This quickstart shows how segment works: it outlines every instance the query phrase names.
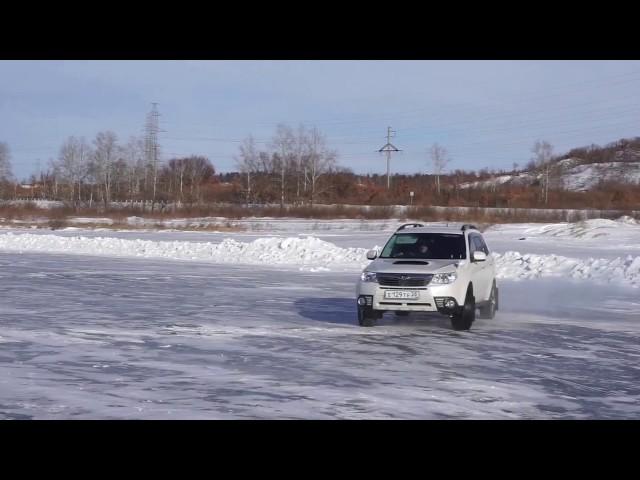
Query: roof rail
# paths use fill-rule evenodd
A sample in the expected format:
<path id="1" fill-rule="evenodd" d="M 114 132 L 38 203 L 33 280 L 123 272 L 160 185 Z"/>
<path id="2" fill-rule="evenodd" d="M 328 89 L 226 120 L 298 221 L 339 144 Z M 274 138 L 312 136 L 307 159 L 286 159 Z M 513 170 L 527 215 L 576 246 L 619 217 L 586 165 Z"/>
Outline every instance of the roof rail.
<path id="1" fill-rule="evenodd" d="M 419 223 L 408 223 L 400 226 L 396 231 L 397 232 L 406 228 L 410 226 L 414 228 L 421 227 L 425 226 L 424 225 Z"/>
<path id="2" fill-rule="evenodd" d="M 471 229 L 478 230 L 476 226 L 471 224 L 463 224 L 461 228 L 461 231 L 467 231 L 465 230 Z"/>

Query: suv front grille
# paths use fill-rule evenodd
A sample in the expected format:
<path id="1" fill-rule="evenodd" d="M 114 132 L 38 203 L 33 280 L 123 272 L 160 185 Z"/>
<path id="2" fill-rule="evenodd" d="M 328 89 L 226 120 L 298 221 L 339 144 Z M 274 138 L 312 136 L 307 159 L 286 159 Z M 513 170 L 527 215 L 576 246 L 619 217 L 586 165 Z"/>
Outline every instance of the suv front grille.
<path id="1" fill-rule="evenodd" d="M 377 278 L 379 285 L 383 286 L 406 287 L 422 287 L 428 285 L 434 275 L 430 274 L 393 274 L 389 273 L 381 274 L 377 274 Z"/>

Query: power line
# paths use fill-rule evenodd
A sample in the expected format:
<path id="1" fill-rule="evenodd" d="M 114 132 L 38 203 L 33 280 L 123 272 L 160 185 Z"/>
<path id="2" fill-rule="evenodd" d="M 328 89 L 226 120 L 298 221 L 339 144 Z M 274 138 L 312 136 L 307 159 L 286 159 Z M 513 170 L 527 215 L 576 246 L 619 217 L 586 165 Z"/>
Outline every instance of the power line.
<path id="1" fill-rule="evenodd" d="M 484 123 L 494 120 L 509 122 L 510 118 L 518 120 L 526 115 L 530 117 L 534 115 L 547 113 L 549 110 L 545 108 L 541 110 L 522 112 L 514 112 L 489 116 L 477 117 L 464 121 L 451 121 L 444 123 L 438 120 L 438 123 L 430 125 L 411 126 L 405 129 L 405 137 L 408 132 L 414 131 L 415 134 L 408 133 L 411 136 L 422 133 L 418 131 L 428 127 L 431 132 L 442 132 L 446 127 L 448 131 L 462 128 L 466 125 L 472 125 L 479 122 Z M 167 139 L 180 141 L 185 140 L 211 141 L 235 143 L 242 143 L 244 140 L 216 137 L 167 137 Z M 586 112 L 582 112 L 572 105 L 566 105 L 560 109 L 572 113 L 592 113 L 610 111 L 612 112 L 619 108 L 624 106 L 613 105 L 600 109 L 595 110 L 591 109 Z M 329 140 L 333 143 L 341 145 L 360 145 L 369 144 L 369 141 L 350 141 L 340 140 L 340 138 L 353 138 L 353 135 L 348 136 L 342 135 L 329 136 Z M 586 104 L 578 105 L 578 108 L 582 106 L 591 107 L 599 102 L 590 101 Z M 255 143 L 270 144 L 270 140 L 259 140 Z M 548 122 L 548 117 L 545 119 L 539 119 L 536 121 Z M 522 125 L 526 127 L 531 125 L 528 121 Z M 552 111 L 558 114 L 558 106 Z M 487 127 L 494 131 L 497 127 Z M 621 113 L 629 112 L 628 108 Z M 624 100 L 629 102 L 629 96 Z M 514 126 L 511 122 L 508 126 Z M 556 116 L 552 118 L 560 118 Z"/>
<path id="2" fill-rule="evenodd" d="M 569 130 L 569 133 L 574 132 L 585 132 L 611 125 L 603 122 L 610 120 L 616 120 L 614 126 L 624 126 L 633 123 L 628 120 L 620 121 L 620 115 L 625 114 L 634 114 L 638 112 L 638 107 L 627 108 L 622 110 L 615 110 L 619 107 L 615 107 L 615 109 L 610 108 L 605 110 L 594 110 L 581 112 L 582 114 L 581 120 L 599 121 L 598 125 Z M 558 118 L 559 122 L 551 122 L 547 119 L 539 119 L 534 122 L 524 121 L 518 124 L 512 124 L 507 128 L 486 127 L 485 129 L 475 129 L 472 133 L 496 133 L 500 132 L 504 133 L 515 132 L 526 128 L 541 127 L 548 127 L 553 128 L 562 127 L 566 125 L 573 125 L 575 122 L 571 120 L 566 120 Z M 452 144 L 457 148 L 469 146 L 496 143 L 500 145 L 505 145 L 501 138 L 506 135 L 499 135 L 482 141 L 473 141 L 459 142 Z M 336 142 L 338 146 L 350 144 L 365 144 L 365 142 Z M 368 152 L 356 153 L 352 152 L 348 154 L 343 154 L 340 156 L 345 156 L 366 154 Z M 222 142 L 232 139 L 215 138 L 210 140 Z M 512 141 L 515 137 L 509 133 L 507 140 Z M 607 115 L 586 115 L 588 114 L 605 113 L 606 111 Z M 533 136 L 539 136 L 539 133 Z M 554 133 L 558 133 L 557 129 Z"/>
<path id="3" fill-rule="evenodd" d="M 445 121 L 447 122 L 438 121 L 429 125 L 417 125 L 405 127 L 407 132 L 428 128 L 430 131 L 447 129 L 448 130 L 469 126 L 479 123 L 487 123 L 493 121 L 503 121 L 508 122 L 512 119 L 527 116 L 532 116 L 549 112 L 554 113 L 560 113 L 567 112 L 564 114 L 577 113 L 581 113 L 580 107 L 592 107 L 601 103 L 609 103 L 607 102 L 599 102 L 589 101 L 589 102 L 574 106 L 567 105 L 563 107 L 555 106 L 552 111 L 547 107 L 531 111 L 524 111 L 505 113 L 496 115 L 482 116 L 469 116 L 469 120 L 455 121 Z M 623 105 L 609 105 L 601 109 L 593 110 L 596 111 L 627 107 L 628 103 L 633 100 L 637 100 L 637 97 L 625 97 Z"/>
<path id="4" fill-rule="evenodd" d="M 524 96 L 519 99 L 500 103 L 511 105 L 516 105 L 542 99 L 553 98 L 566 95 L 563 91 L 549 96 L 548 91 L 571 89 L 572 94 L 578 91 L 575 87 L 580 86 L 598 84 L 618 85 L 638 81 L 638 79 L 633 78 L 616 82 L 603 82 L 603 80 L 627 77 L 640 74 L 640 70 L 633 71 L 583 82 L 580 82 L 550 87 L 540 90 L 545 94 L 531 97 Z M 346 124 L 351 124 L 375 122 L 382 118 L 392 118 L 397 121 L 404 116 L 419 114 L 428 110 L 432 109 L 432 107 L 422 107 L 420 108 L 384 114 L 384 117 L 377 117 L 369 115 L 361 119 L 347 119 L 330 121 L 308 121 L 302 122 L 326 126 L 343 126 Z M 257 125 L 264 126 L 276 125 L 274 124 L 266 123 Z M 485 110 L 487 107 L 478 107 L 479 110 Z M 497 97 L 491 101 L 501 101 Z"/>

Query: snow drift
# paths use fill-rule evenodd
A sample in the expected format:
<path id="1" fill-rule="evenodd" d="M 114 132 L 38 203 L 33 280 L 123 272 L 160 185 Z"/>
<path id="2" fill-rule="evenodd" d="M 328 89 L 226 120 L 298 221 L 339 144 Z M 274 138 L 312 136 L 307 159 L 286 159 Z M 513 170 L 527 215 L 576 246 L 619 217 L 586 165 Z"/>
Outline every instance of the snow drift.
<path id="1" fill-rule="evenodd" d="M 81 236 L 67 237 L 52 235 L 20 234 L 7 233 L 0 236 L 0 250 L 23 252 L 39 252 L 128 257 L 161 258 L 180 260 L 194 260 L 217 263 L 230 263 L 288 265 L 308 267 L 323 267 L 343 265 L 352 266 L 366 265 L 366 248 L 342 248 L 314 237 L 300 238 L 260 238 L 250 242 L 241 242 L 231 239 L 224 239 L 221 243 L 176 241 L 133 240 L 103 237 L 90 238 Z"/>
<path id="2" fill-rule="evenodd" d="M 535 234 L 558 237 L 565 237 L 591 239 L 606 236 L 613 236 L 618 237 L 623 233 L 631 233 L 640 237 L 640 224 L 634 219 L 628 216 L 624 216 L 616 220 L 602 219 L 591 219 L 583 221 L 571 223 L 558 223 L 545 225 L 541 227 L 538 226 L 525 230 L 524 234 Z"/>
<path id="3" fill-rule="evenodd" d="M 501 255 L 493 253 L 496 260 L 496 270 L 497 278 L 522 279 L 548 277 L 558 277 L 582 279 L 590 279 L 608 282 L 615 281 L 636 286 L 640 283 L 640 256 L 634 257 L 630 255 L 625 258 L 620 257 L 613 259 L 578 259 L 555 255 L 549 255 L 521 254 L 517 252 L 509 251 Z"/>
<path id="4" fill-rule="evenodd" d="M 192 260 L 204 262 L 292 266 L 311 271 L 326 271 L 332 267 L 357 271 L 368 264 L 365 248 L 344 248 L 311 236 L 304 238 L 260 238 L 250 242 L 242 242 L 226 238 L 221 243 L 177 241 L 157 241 L 99 237 L 89 238 L 81 236 L 65 237 L 53 235 L 21 234 L 8 233 L 0 235 L 0 250 L 16 252 L 35 252 L 127 257 L 160 258 L 178 260 Z M 551 254 L 547 255 L 523 254 L 516 251 L 508 251 L 502 254 L 494 253 L 498 278 L 511 279 L 523 279 L 549 277 L 558 277 L 584 279 L 606 282 L 620 282 L 636 286 L 640 284 L 640 256 L 617 257 L 613 259 L 583 258 L 572 258 Z"/>

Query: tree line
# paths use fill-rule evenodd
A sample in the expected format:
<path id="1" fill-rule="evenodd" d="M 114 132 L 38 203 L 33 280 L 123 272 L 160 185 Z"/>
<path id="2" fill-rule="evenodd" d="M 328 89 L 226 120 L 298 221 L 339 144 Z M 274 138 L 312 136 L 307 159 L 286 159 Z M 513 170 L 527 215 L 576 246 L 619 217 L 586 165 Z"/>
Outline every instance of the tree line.
<path id="1" fill-rule="evenodd" d="M 55 159 L 50 160 L 46 169 L 31 176 L 29 183 L 38 186 L 38 195 L 43 198 L 62 200 L 75 206 L 100 204 L 107 209 L 113 201 L 149 205 L 151 209 L 169 202 L 192 204 L 211 200 L 213 187 L 219 180 L 215 175 L 216 169 L 207 157 L 200 155 L 172 158 L 165 162 L 156 162 L 158 146 L 149 146 L 149 140 L 141 137 L 131 137 L 125 142 L 120 142 L 116 134 L 111 131 L 99 132 L 91 142 L 82 137 L 70 136 L 63 142 Z M 239 170 L 243 175 L 242 198 L 247 203 L 314 203 L 333 188 L 330 182 L 323 181 L 326 174 L 337 171 L 337 151 L 329 147 L 325 135 L 316 128 L 299 127 L 295 130 L 287 125 L 279 125 L 268 145 L 261 149 L 251 135 L 243 141 L 235 158 Z M 12 177 L 10 167 L 8 146 L 4 142 L 0 146 L 0 182 L 5 187 L 0 193 L 6 199 Z"/>
<path id="2" fill-rule="evenodd" d="M 57 158 L 50 160 L 46 169 L 32 176 L 29 183 L 38 186 L 38 196 L 45 199 L 62 200 L 76 207 L 100 204 L 105 208 L 109 208 L 111 202 L 135 202 L 154 210 L 158 204 L 162 205 L 169 201 L 194 203 L 202 200 L 202 185 L 214 177 L 215 169 L 206 157 L 196 155 L 172 159 L 162 166 L 154 160 L 144 138 L 131 136 L 126 142 L 119 142 L 117 135 L 109 130 L 98 133 L 90 143 L 83 137 L 70 136 L 61 145 Z"/>
<path id="3" fill-rule="evenodd" d="M 483 186 L 460 188 L 464 183 L 487 180 L 506 174 L 518 174 L 518 163 L 513 163 L 513 169 L 468 171 L 459 169 L 445 171 L 452 160 L 445 148 L 435 143 L 425 154 L 430 174 L 393 175 L 390 189 L 383 174 L 358 175 L 338 164 L 338 151 L 330 146 L 325 135 L 318 128 L 301 125 L 296 128 L 283 124 L 277 126 L 269 141 L 259 142 L 251 135 L 242 141 L 235 156 L 236 172 L 217 174 L 214 165 L 203 155 L 193 155 L 173 158 L 161 163 L 155 161 L 148 139 L 134 136 L 123 142 L 111 131 L 100 132 L 90 141 L 80 137 L 69 136 L 59 148 L 57 158 L 51 160 L 44 170 L 31 176 L 30 183 L 38 188 L 30 192 L 23 192 L 22 197 L 63 201 L 77 208 L 98 206 L 107 209 L 113 201 L 152 210 L 170 205 L 180 207 L 217 202 L 253 205 L 313 205 L 317 203 L 388 205 L 393 204 L 500 207 L 547 207 L 551 208 L 580 207 L 608 208 L 611 204 L 624 208 L 638 206 L 638 189 L 632 185 L 600 185 L 591 193 L 565 192 L 558 181 L 564 167 L 558 161 L 570 157 L 582 162 L 581 156 L 593 161 L 616 160 L 633 161 L 639 153 L 640 139 L 620 140 L 599 149 L 593 146 L 572 150 L 566 155 L 555 155 L 550 142 L 538 141 L 533 145 L 531 161 L 525 167 L 528 172 L 537 174 L 537 179 L 529 184 L 489 182 Z M 0 141 L 0 198 L 18 198 L 18 184 L 12 180 L 9 145 Z"/>
<path id="4" fill-rule="evenodd" d="M 277 127 L 271 142 L 264 148 L 260 149 L 252 135 L 245 139 L 240 146 L 236 161 L 238 169 L 243 177 L 245 200 L 246 204 L 279 202 L 282 207 L 285 203 L 302 204 L 306 203 L 313 205 L 319 198 L 332 190 L 333 183 L 325 180 L 327 175 L 341 171 L 337 164 L 338 152 L 327 145 L 326 136 L 315 127 L 309 129 L 302 125 L 295 130 L 289 126 L 282 124 Z"/>

